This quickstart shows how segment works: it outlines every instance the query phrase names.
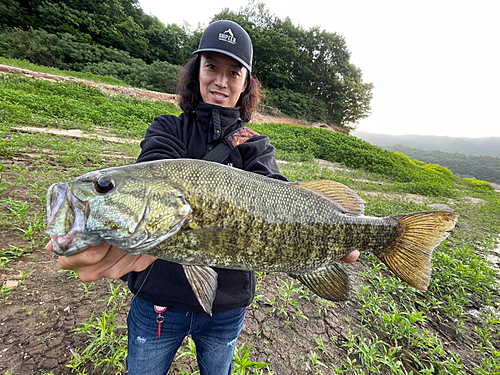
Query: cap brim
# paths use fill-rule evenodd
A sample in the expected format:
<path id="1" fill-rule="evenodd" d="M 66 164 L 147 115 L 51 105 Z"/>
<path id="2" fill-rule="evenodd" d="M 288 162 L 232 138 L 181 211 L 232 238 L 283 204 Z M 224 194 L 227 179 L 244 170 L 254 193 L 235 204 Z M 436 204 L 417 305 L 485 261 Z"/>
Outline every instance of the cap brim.
<path id="1" fill-rule="evenodd" d="M 198 54 L 204 52 L 215 52 L 223 54 L 233 58 L 239 62 L 250 72 L 252 71 L 251 67 L 239 57 L 225 50 L 209 48 L 205 48 L 207 49 L 199 49 L 193 52 L 193 54 Z"/>

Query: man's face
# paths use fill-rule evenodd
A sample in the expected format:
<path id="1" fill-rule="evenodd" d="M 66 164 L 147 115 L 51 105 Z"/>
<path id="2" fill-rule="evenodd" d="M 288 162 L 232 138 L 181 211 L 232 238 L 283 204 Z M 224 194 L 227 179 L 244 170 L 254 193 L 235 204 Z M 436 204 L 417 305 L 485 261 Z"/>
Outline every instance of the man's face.
<path id="1" fill-rule="evenodd" d="M 247 69 L 241 65 L 238 61 L 226 55 L 214 52 L 206 52 L 201 54 L 200 70 L 199 74 L 200 90 L 203 100 L 206 103 L 218 105 L 224 107 L 235 107 L 242 92 L 245 90 L 247 81 Z"/>

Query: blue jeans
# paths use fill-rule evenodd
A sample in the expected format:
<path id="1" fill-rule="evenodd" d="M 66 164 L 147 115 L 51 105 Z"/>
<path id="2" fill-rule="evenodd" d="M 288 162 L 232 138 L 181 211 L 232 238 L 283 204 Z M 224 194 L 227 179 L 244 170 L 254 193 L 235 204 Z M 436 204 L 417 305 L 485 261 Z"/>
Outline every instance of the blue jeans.
<path id="1" fill-rule="evenodd" d="M 240 308 L 227 312 L 210 315 L 203 313 L 193 313 L 169 309 L 162 313 L 164 320 L 161 325 L 161 334 L 157 339 L 158 325 L 157 319 L 158 315 L 154 309 L 154 305 L 139 298 L 135 297 L 132 301 L 129 314 L 127 318 L 128 330 L 128 354 L 126 362 L 129 375 L 147 374 L 152 375 L 165 375 L 168 371 L 178 349 L 187 335 L 191 335 L 196 347 L 198 365 L 201 375 L 216 375 L 231 374 L 231 366 L 237 339 L 242 329 L 245 316 L 246 308 Z"/>

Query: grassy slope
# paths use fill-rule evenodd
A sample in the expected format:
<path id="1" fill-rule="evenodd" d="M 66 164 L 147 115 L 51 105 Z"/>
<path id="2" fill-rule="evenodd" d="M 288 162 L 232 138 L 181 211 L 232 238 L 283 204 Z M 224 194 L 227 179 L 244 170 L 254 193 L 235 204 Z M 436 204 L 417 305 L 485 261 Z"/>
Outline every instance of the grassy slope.
<path id="1" fill-rule="evenodd" d="M 447 242 L 436 249 L 434 260 L 434 273 L 429 292 L 424 294 L 407 287 L 389 273 L 378 261 L 368 256 L 364 261 L 362 284 L 356 290 L 355 299 L 356 315 L 349 327 L 349 334 L 343 344 L 348 355 L 339 362 L 328 363 L 327 347 L 319 343 L 316 352 L 323 352 L 322 362 L 310 352 L 304 353 L 311 371 L 369 373 L 489 374 L 498 373 L 500 368 L 499 335 L 497 271 L 491 269 L 483 254 L 494 248 L 500 232 L 500 198 L 486 182 L 458 178 L 445 168 L 413 161 L 402 155 L 388 152 L 353 137 L 320 129 L 297 127 L 284 124 L 250 125 L 261 134 L 268 134 L 277 149 L 283 173 L 292 180 L 333 179 L 352 187 L 368 202 L 367 215 L 383 216 L 430 209 L 432 204 L 449 204 L 461 215 L 457 228 Z M 41 248 L 46 239 L 43 234 L 45 191 L 52 182 L 74 177 L 88 170 L 130 162 L 138 155 L 139 149 L 135 143 L 124 145 L 96 139 L 71 139 L 53 135 L 36 135 L 20 133 L 10 130 L 16 126 L 32 126 L 83 130 L 89 133 L 104 132 L 122 137 L 141 139 L 155 115 L 166 113 L 178 114 L 180 110 L 170 103 L 151 103 L 123 97 L 109 97 L 96 89 L 76 84 L 53 83 L 6 75 L 0 77 L 0 224 L 4 234 L 11 230 L 27 244 L 17 250 L 0 243 L 0 267 L 4 268 L 16 261 L 17 257 Z M 452 350 L 445 348 L 446 337 L 438 330 L 432 331 L 428 327 L 441 324 L 465 336 L 463 343 Z M 290 314 L 302 314 L 292 299 L 283 305 L 274 300 L 276 308 L 286 309 L 287 314 L 275 313 L 277 318 L 290 319 Z M 36 202 L 27 207 L 19 190 L 31 195 Z M 28 156 L 28 167 L 21 167 L 15 162 Z M 482 315 L 475 319 L 468 311 L 481 308 Z M 322 301 L 315 301 L 318 306 L 332 309 L 336 308 Z M 419 201 L 408 199 L 408 194 L 422 195 Z M 283 301 L 287 292 L 279 288 L 277 294 Z M 298 298 L 305 292 L 292 289 Z M 321 159 L 337 164 L 326 164 L 316 159 Z"/>
<path id="2" fill-rule="evenodd" d="M 107 76 L 102 76 L 96 75 L 92 73 L 86 73 L 71 71 L 67 71 L 54 68 L 37 65 L 25 60 L 11 59 L 5 58 L 0 56 L 0 64 L 39 72 L 52 74 L 60 76 L 77 78 L 92 81 L 98 83 L 123 86 L 126 87 L 131 87 L 128 84 L 116 78 Z"/>

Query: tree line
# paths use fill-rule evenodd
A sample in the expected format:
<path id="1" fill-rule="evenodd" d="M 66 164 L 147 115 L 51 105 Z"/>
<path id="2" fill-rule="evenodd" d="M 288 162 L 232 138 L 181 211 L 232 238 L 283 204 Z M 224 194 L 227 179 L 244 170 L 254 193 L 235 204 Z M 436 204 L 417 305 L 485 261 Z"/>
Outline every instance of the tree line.
<path id="1" fill-rule="evenodd" d="M 165 25 L 154 16 L 145 14 L 137 0 L 3 0 L 0 7 L 0 56 L 28 60 L 33 63 L 62 69 L 88 72 L 116 77 L 136 87 L 173 93 L 181 66 L 198 46 L 203 29 L 192 29 L 185 25 L 169 24 Z M 266 97 L 265 104 L 276 107 L 289 116 L 314 121 L 322 121 L 351 129 L 362 119 L 370 114 L 373 84 L 364 82 L 361 70 L 350 62 L 350 55 L 344 38 L 340 34 L 328 32 L 317 27 L 306 29 L 294 25 L 289 18 L 281 19 L 269 12 L 264 4 L 252 0 L 236 13 L 225 8 L 211 20 L 229 19 L 237 22 L 245 28 L 250 35 L 254 44 L 254 72 L 264 85 Z"/>
<path id="2" fill-rule="evenodd" d="M 380 134 L 361 131 L 356 131 L 355 136 L 375 145 L 382 146 L 390 146 L 398 144 L 410 147 L 426 150 L 440 150 L 449 153 L 462 153 L 468 155 L 475 155 L 477 156 L 484 155 L 500 157 L 500 137 L 489 137 L 477 138 L 457 137 L 430 135 L 409 134 L 403 135 Z"/>
<path id="3" fill-rule="evenodd" d="M 500 158 L 491 156 L 482 156 L 466 155 L 462 153 L 450 153 L 437 150 L 424 150 L 399 144 L 391 146 L 380 146 L 388 151 L 401 153 L 412 159 L 418 160 L 426 163 L 437 164 L 447 168 L 455 174 L 463 178 L 475 178 L 481 180 L 500 184 Z"/>

